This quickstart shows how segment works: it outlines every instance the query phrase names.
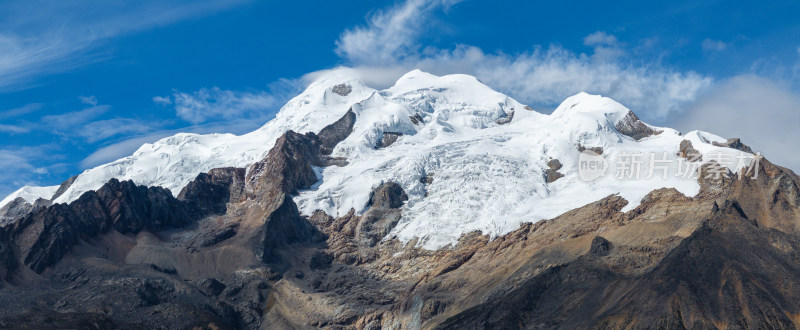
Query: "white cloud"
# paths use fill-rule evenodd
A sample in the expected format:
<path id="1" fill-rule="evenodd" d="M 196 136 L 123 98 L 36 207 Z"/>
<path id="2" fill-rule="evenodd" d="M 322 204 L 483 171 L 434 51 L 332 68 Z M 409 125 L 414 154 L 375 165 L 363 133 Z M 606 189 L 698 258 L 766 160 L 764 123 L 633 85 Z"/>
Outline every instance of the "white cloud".
<path id="1" fill-rule="evenodd" d="M 0 183 L 0 199 L 24 185 L 37 185 L 41 176 L 49 173 L 48 168 L 34 165 L 32 160 L 47 160 L 51 162 L 58 158 L 48 146 L 26 147 L 0 146 L 0 178 L 4 178 Z"/>
<path id="2" fill-rule="evenodd" d="M 40 103 L 31 103 L 17 108 L 1 111 L 0 112 L 0 119 L 4 119 L 13 118 L 32 113 L 42 108 L 43 105 Z"/>
<path id="3" fill-rule="evenodd" d="M 79 100 L 84 104 L 88 104 L 94 106 L 96 106 L 98 103 L 97 98 L 93 95 L 91 96 L 79 96 Z"/>
<path id="4" fill-rule="evenodd" d="M 712 84 L 712 79 L 691 71 L 681 72 L 653 64 L 640 64 L 629 58 L 623 44 L 615 36 L 602 31 L 595 32 L 583 38 L 584 44 L 594 48 L 591 54 L 572 52 L 557 45 L 533 46 L 531 51 L 516 54 L 488 53 L 475 46 L 460 45 L 452 49 L 433 49 L 429 47 L 419 53 L 418 38 L 435 11 L 453 4 L 453 2 L 411 0 L 386 10 L 378 12 L 369 18 L 366 26 L 346 31 L 337 42 L 337 52 L 365 76 L 375 81 L 391 82 L 403 72 L 416 68 L 438 74 L 463 73 L 474 75 L 488 85 L 535 107 L 553 108 L 567 97 L 583 91 L 612 97 L 633 109 L 644 119 L 662 121 L 696 98 L 701 91 Z"/>
<path id="5" fill-rule="evenodd" d="M 726 50 L 728 46 L 728 44 L 724 42 L 715 40 L 707 39 L 705 39 L 702 43 L 702 49 L 707 52 L 720 51 Z"/>
<path id="6" fill-rule="evenodd" d="M 598 31 L 589 35 L 584 38 L 584 45 L 588 46 L 607 45 L 614 45 L 618 43 L 616 36 L 609 34 L 604 31 Z"/>
<path id="7" fill-rule="evenodd" d="M 31 128 L 16 125 L 12 125 L 0 124 L 0 132 L 5 133 L 15 134 L 26 133 L 31 131 Z"/>
<path id="8" fill-rule="evenodd" d="M 358 64 L 383 65 L 411 56 L 416 56 L 419 47 L 415 41 L 429 21 L 433 10 L 446 9 L 461 1 L 459 0 L 409 0 L 386 10 L 379 11 L 370 16 L 366 26 L 358 27 L 345 31 L 337 42 L 336 52 L 345 59 Z"/>
<path id="9" fill-rule="evenodd" d="M 152 98 L 152 99 L 154 103 L 162 105 L 171 105 L 172 103 L 172 101 L 170 97 L 169 96 L 165 97 L 160 96 L 156 96 Z"/>
<path id="10" fill-rule="evenodd" d="M 739 75 L 721 82 L 688 108 L 685 115 L 675 119 L 673 125 L 685 131 L 696 129 L 704 130 L 726 137 L 740 137 L 743 143 L 750 145 L 755 151 L 759 151 L 767 158 L 777 164 L 800 170 L 800 155 L 798 145 L 800 138 L 800 105 L 800 97 L 791 90 L 772 80 L 753 75 Z"/>
<path id="11" fill-rule="evenodd" d="M 48 115 L 42 117 L 41 122 L 47 127 L 59 131 L 74 131 L 80 129 L 82 125 L 105 113 L 112 108 L 108 105 L 100 105 L 98 106 L 94 106 L 80 110 L 56 115 Z"/>
<path id="12" fill-rule="evenodd" d="M 189 93 L 174 91 L 171 97 L 153 97 L 154 102 L 164 105 L 174 104 L 174 109 L 178 117 L 194 124 L 203 123 L 212 120 L 227 120 L 243 118 L 261 118 L 266 112 L 274 110 L 282 100 L 264 91 L 251 93 L 227 90 L 223 90 L 217 87 L 203 88 L 197 91 Z"/>
<path id="13" fill-rule="evenodd" d="M 116 118 L 112 119 L 94 121 L 86 124 L 76 131 L 77 135 L 87 140 L 90 144 L 98 141 L 105 140 L 112 137 L 122 135 L 133 135 L 146 133 L 158 129 L 153 123 L 147 123 L 139 120 L 128 118 Z"/>

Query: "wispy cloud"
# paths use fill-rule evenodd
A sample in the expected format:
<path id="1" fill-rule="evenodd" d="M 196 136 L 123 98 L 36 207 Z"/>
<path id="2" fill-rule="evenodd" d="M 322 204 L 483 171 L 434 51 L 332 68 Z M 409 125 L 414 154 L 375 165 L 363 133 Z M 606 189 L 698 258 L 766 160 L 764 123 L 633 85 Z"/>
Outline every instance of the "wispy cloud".
<path id="1" fill-rule="evenodd" d="M 90 122 L 82 126 L 76 133 L 79 136 L 84 138 L 87 142 L 92 143 L 108 139 L 117 136 L 126 136 L 142 134 L 160 129 L 155 123 L 145 122 L 136 119 L 128 118 L 115 118 L 113 119 L 101 120 Z"/>
<path id="2" fill-rule="evenodd" d="M 79 96 L 79 101 L 80 99 L 81 103 L 90 105 L 95 106 L 98 104 L 97 98 L 93 95 L 91 96 Z"/>
<path id="3" fill-rule="evenodd" d="M 610 96 L 635 109 L 645 119 L 660 121 L 677 112 L 713 83 L 712 78 L 690 71 L 679 71 L 649 63 L 641 63 L 631 58 L 623 43 L 615 36 L 603 31 L 594 32 L 584 38 L 584 44 L 593 48 L 590 54 L 572 52 L 557 45 L 532 45 L 532 50 L 516 54 L 488 53 L 478 47 L 462 44 L 452 49 L 433 49 L 426 47 L 424 52 L 418 51 L 422 46 L 417 43 L 421 33 L 435 12 L 448 8 L 455 2 L 411 0 L 386 10 L 380 11 L 369 17 L 365 26 L 345 31 L 337 43 L 337 52 L 355 68 L 366 72 L 374 80 L 393 80 L 398 73 L 416 68 L 439 74 L 464 73 L 475 75 L 485 83 L 522 101 L 538 107 L 551 108 L 567 97 L 582 91 Z M 386 77 L 376 77 L 383 73 Z"/>
<path id="4" fill-rule="evenodd" d="M 722 41 L 714 40 L 710 39 L 706 39 L 702 42 L 701 46 L 704 51 L 709 52 L 722 51 L 727 49 L 728 45 L 728 44 Z"/>
<path id="5" fill-rule="evenodd" d="M 32 0 L 28 1 L 7 1 L 0 3 L 0 90 L 17 89 L 28 87 L 38 75 L 65 71 L 108 58 L 109 54 L 97 48 L 111 38 L 173 23 L 182 20 L 225 10 L 249 1 L 250 0 L 232 0 L 214 1 L 210 0 L 192 1 L 177 0 L 169 1 L 146 0 L 133 2 L 108 1 L 104 2 L 86 0 L 62 1 Z"/>
<path id="6" fill-rule="evenodd" d="M 262 118 L 266 112 L 274 110 L 282 100 L 264 91 L 254 92 L 246 92 L 223 90 L 217 87 L 203 88 L 197 91 L 189 93 L 174 91 L 170 97 L 153 97 L 154 102 L 163 105 L 173 105 L 177 116 L 193 124 L 197 124 L 215 120 L 229 120 L 243 118 Z"/>
<path id="7" fill-rule="evenodd" d="M 56 157 L 52 154 L 50 146 L 22 147 L 2 146 L 0 149 L 0 177 L 4 178 L 0 183 L 0 196 L 5 196 L 22 186 L 27 185 L 36 185 L 41 177 L 49 172 L 48 167 L 34 165 L 34 160 L 39 159 L 48 159 L 51 163 Z"/>
<path id="8" fill-rule="evenodd" d="M 30 132 L 32 130 L 28 127 L 24 127 L 22 126 L 12 125 L 0 124 L 0 133 L 2 133 L 17 134 Z"/>
<path id="9" fill-rule="evenodd" d="M 44 106 L 40 103 L 31 103 L 17 108 L 1 111 L 0 112 L 0 120 L 3 120 L 17 117 L 32 113 L 42 108 Z"/>
<path id="10" fill-rule="evenodd" d="M 376 12 L 368 18 L 367 25 L 351 29 L 344 32 L 336 43 L 336 52 L 342 57 L 354 63 L 372 65 L 384 65 L 394 62 L 398 59 L 417 56 L 419 47 L 415 42 L 421 33 L 423 28 L 427 26 L 434 11 L 449 8 L 461 0 L 408 0 L 389 9 Z"/>
<path id="11" fill-rule="evenodd" d="M 76 111 L 68 112 L 57 115 L 51 115 L 43 116 L 41 120 L 42 124 L 57 131 L 72 131 L 80 127 L 84 124 L 94 119 L 110 110 L 112 106 L 106 105 L 100 105 L 98 106 L 94 106 Z"/>

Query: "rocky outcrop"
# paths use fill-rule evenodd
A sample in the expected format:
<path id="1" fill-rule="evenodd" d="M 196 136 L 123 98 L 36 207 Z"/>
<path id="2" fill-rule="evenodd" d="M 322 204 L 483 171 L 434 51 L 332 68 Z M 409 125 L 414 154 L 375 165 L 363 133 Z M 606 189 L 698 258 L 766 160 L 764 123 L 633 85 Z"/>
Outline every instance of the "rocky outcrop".
<path id="1" fill-rule="evenodd" d="M 629 111 L 626 116 L 615 124 L 615 127 L 619 133 L 630 137 L 636 140 L 640 140 L 650 136 L 659 134 L 663 131 L 653 129 L 639 119 L 637 115 L 631 111 Z"/>
<path id="2" fill-rule="evenodd" d="M 681 141 L 677 155 L 690 161 L 702 161 L 702 154 L 697 150 L 692 145 L 691 141 L 687 140 Z"/>
<path id="3" fill-rule="evenodd" d="M 391 145 L 395 142 L 396 142 L 398 138 L 402 136 L 403 134 L 399 132 L 383 132 L 382 138 L 379 140 L 375 147 L 377 149 L 387 147 Z"/>
<path id="4" fill-rule="evenodd" d="M 349 95 L 352 91 L 352 87 L 350 85 L 346 84 L 340 84 L 333 86 L 331 89 L 332 92 L 341 96 L 345 96 Z"/>
<path id="5" fill-rule="evenodd" d="M 726 141 L 727 142 L 721 143 L 715 141 L 711 143 L 715 146 L 731 148 L 734 149 L 749 153 L 754 153 L 752 149 L 748 146 L 742 143 L 740 139 L 738 138 L 731 138 Z"/>
<path id="6" fill-rule="evenodd" d="M 66 190 L 70 188 L 77 178 L 79 176 L 75 176 L 71 177 L 62 183 L 61 184 L 50 200 L 55 200 L 66 192 Z"/>
<path id="7" fill-rule="evenodd" d="M 424 124 L 424 121 L 422 117 L 419 113 L 415 113 L 413 116 L 409 116 L 409 118 L 412 123 L 412 124 L 417 125 Z"/>
<path id="8" fill-rule="evenodd" d="M 502 125 L 510 123 L 513 119 L 514 115 L 514 113 L 513 109 L 507 112 L 504 112 L 503 116 L 495 120 L 495 123 Z"/>
<path id="9" fill-rule="evenodd" d="M 320 143 L 319 152 L 323 155 L 330 155 L 337 144 L 349 136 L 352 132 L 356 117 L 354 112 L 350 108 L 342 118 L 322 129 L 317 135 Z"/>
<path id="10" fill-rule="evenodd" d="M 318 179 L 311 165 L 323 165 L 320 157 L 319 140 L 312 132 L 304 135 L 292 131 L 288 131 L 276 141 L 275 145 L 264 159 L 250 166 L 247 172 L 245 191 L 248 199 L 269 202 L 277 198 L 279 194 L 296 194 L 299 190 L 310 186 L 318 180 Z"/>
<path id="11" fill-rule="evenodd" d="M 195 218 L 201 217 L 207 214 L 224 214 L 227 210 L 227 204 L 241 202 L 245 200 L 244 185 L 245 187 L 245 169 L 241 168 L 221 168 L 212 170 L 207 173 L 201 173 L 180 192 L 178 199 L 189 204 L 189 211 L 196 214 Z"/>
<path id="12" fill-rule="evenodd" d="M 545 180 L 548 184 L 554 182 L 565 175 L 557 171 L 562 168 L 562 165 L 558 159 L 552 159 L 547 163 L 548 169 L 544 171 Z"/>
<path id="13" fill-rule="evenodd" d="M 605 150 L 601 147 L 586 147 L 584 146 L 580 143 L 578 143 L 577 149 L 579 152 L 583 152 L 587 150 L 593 152 L 598 155 L 602 155 L 604 151 Z"/>
<path id="14" fill-rule="evenodd" d="M 80 240 L 85 240 L 112 229 L 120 233 L 137 233 L 143 230 L 157 231 L 185 226 L 193 220 L 186 204 L 174 198 L 168 190 L 162 188 L 138 186 L 129 181 L 120 181 L 113 179 L 96 191 L 87 192 L 76 201 L 68 205 L 58 204 L 37 210 L 21 219 L 9 229 L 11 233 L 11 242 L 18 247 L 21 261 L 35 272 L 40 273 L 57 262 Z"/>
<path id="15" fill-rule="evenodd" d="M 371 193 L 368 204 L 368 209 L 362 216 L 355 229 L 355 236 L 358 243 L 364 246 L 373 247 L 385 237 L 396 226 L 400 219 L 401 213 L 399 209 L 408 198 L 402 188 L 397 183 L 389 182 L 381 185 Z"/>

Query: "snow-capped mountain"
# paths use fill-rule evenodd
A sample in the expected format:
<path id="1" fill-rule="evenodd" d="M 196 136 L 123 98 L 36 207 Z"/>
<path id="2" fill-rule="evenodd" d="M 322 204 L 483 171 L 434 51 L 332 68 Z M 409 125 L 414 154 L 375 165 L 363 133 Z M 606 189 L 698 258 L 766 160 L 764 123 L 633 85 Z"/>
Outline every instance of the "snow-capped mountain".
<path id="1" fill-rule="evenodd" d="M 0 208 L 8 204 L 14 200 L 18 198 L 22 198 L 28 203 L 33 204 L 37 200 L 41 198 L 46 199 L 50 199 L 55 194 L 59 187 L 60 186 L 49 186 L 43 187 L 29 186 L 25 186 L 5 197 L 0 203 Z"/>
<path id="2" fill-rule="evenodd" d="M 417 238 L 417 244 L 431 250 L 453 244 L 465 233 L 477 230 L 492 236 L 502 235 L 517 229 L 521 223 L 553 218 L 565 212 L 614 194 L 630 201 L 625 210 L 635 208 L 645 195 L 658 188 L 671 187 L 688 196 L 694 196 L 701 189 L 695 176 L 679 175 L 685 163 L 678 158 L 682 140 L 688 140 L 705 162 L 715 159 L 735 172 L 748 165 L 749 153 L 725 147 L 725 139 L 708 133 L 695 131 L 683 135 L 674 129 L 650 126 L 641 122 L 629 109 L 609 98 L 581 93 L 567 99 L 550 115 L 540 113 L 466 75 L 437 76 L 416 70 L 405 74 L 389 89 L 375 90 L 341 71 L 328 73 L 286 104 L 273 120 L 254 132 L 239 136 L 228 134 L 179 134 L 142 147 L 130 156 L 83 172 L 53 203 L 71 203 L 87 191 L 96 190 L 111 179 L 130 180 L 141 185 L 166 187 L 175 195 L 200 173 L 222 167 L 243 167 L 262 159 L 285 131 L 317 132 L 352 110 L 356 117 L 353 133 L 335 147 L 331 156 L 346 158 L 347 165 L 318 168 L 319 183 L 294 197 L 302 214 L 310 215 L 319 209 L 334 217 L 346 215 L 352 208 L 358 215 L 366 210 L 371 191 L 385 182 L 397 182 L 408 195 L 400 221 L 389 236 L 407 242 Z M 579 160 L 584 149 L 593 150 L 611 164 L 624 155 L 641 155 L 646 163 L 651 155 L 671 162 L 652 176 L 645 166 L 640 178 L 618 178 L 612 166 L 605 175 L 591 181 L 583 181 L 579 174 Z M 19 196 L 32 203 L 37 198 L 51 198 L 57 187 L 25 187 L 3 200 L 0 207 Z"/>
<path id="3" fill-rule="evenodd" d="M 412 70 L 387 89 L 373 89 L 342 72 L 329 72 L 283 108 L 276 118 L 254 132 L 241 136 L 180 134 L 140 148 L 134 155 L 87 171 L 57 187 L 20 189 L 0 211 L 0 299 L 16 302 L 0 310 L 1 325 L 38 328 L 61 324 L 102 324 L 102 328 L 161 327 L 424 329 L 577 327 L 648 328 L 657 323 L 669 328 L 712 327 L 741 323 L 753 328 L 793 328 L 800 300 L 797 252 L 800 242 L 800 176 L 753 154 L 741 141 L 697 131 L 682 134 L 672 129 L 645 124 L 630 110 L 609 98 L 581 93 L 567 99 L 551 114 L 539 113 L 465 75 L 436 76 Z"/>

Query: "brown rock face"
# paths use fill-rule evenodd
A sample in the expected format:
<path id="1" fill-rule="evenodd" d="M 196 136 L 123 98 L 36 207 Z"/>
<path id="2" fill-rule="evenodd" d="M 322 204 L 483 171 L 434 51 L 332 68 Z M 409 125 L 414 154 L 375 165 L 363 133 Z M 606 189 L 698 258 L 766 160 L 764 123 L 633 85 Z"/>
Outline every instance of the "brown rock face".
<path id="1" fill-rule="evenodd" d="M 382 138 L 378 142 L 375 147 L 377 149 L 387 147 L 397 141 L 403 134 L 398 132 L 384 132 Z"/>
<path id="2" fill-rule="evenodd" d="M 320 146 L 320 153 L 323 155 L 330 155 L 336 145 L 349 136 L 352 132 L 353 127 L 355 123 L 356 117 L 351 108 L 344 116 L 332 124 L 322 129 L 318 135 Z"/>
<path id="3" fill-rule="evenodd" d="M 619 121 L 615 126 L 618 132 L 622 134 L 630 137 L 637 140 L 654 135 L 660 134 L 661 131 L 652 129 L 638 118 L 634 112 L 629 111 L 625 118 Z"/>
<path id="4" fill-rule="evenodd" d="M 702 156 L 699 151 L 697 151 L 689 140 L 682 140 L 679 146 L 679 150 L 677 154 L 678 156 L 686 159 L 692 161 L 702 161 Z"/>
<path id="5" fill-rule="evenodd" d="M 713 145 L 721 147 L 725 147 L 734 149 L 750 153 L 754 153 L 752 149 L 748 146 L 742 143 L 740 139 L 738 138 L 729 138 L 725 143 L 713 142 L 712 143 Z"/>
<path id="6" fill-rule="evenodd" d="M 602 147 L 586 147 L 579 143 L 577 149 L 580 153 L 581 152 L 588 150 L 593 152 L 598 155 L 602 155 L 604 151 Z"/>
<path id="7" fill-rule="evenodd" d="M 382 240 L 397 224 L 400 219 L 401 213 L 399 209 L 408 198 L 402 188 L 397 184 L 393 182 L 383 184 L 373 191 L 368 202 L 369 207 L 360 220 L 355 229 L 355 236 L 360 245 L 372 247 Z"/>
<path id="8" fill-rule="evenodd" d="M 245 169 L 241 168 L 221 168 L 212 170 L 208 173 L 202 173 L 186 186 L 182 190 L 178 196 L 179 200 L 188 202 L 190 212 L 197 213 L 198 217 L 209 214 L 224 214 L 227 210 L 227 203 L 236 203 L 244 201 Z"/>
<path id="9" fill-rule="evenodd" d="M 557 171 L 562 168 L 562 165 L 558 159 L 553 159 L 548 161 L 547 165 L 549 168 L 545 170 L 544 176 L 547 183 L 552 183 L 565 175 Z"/>

